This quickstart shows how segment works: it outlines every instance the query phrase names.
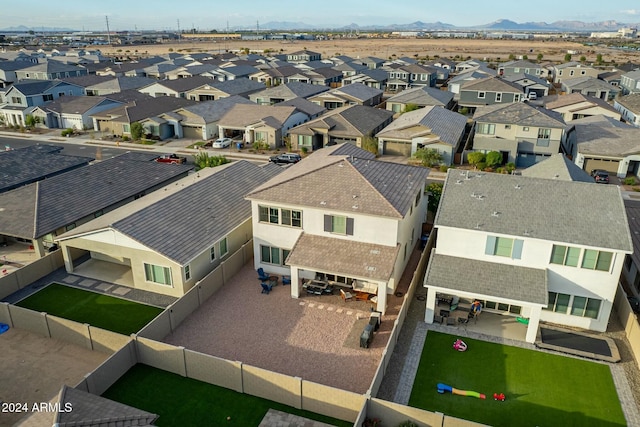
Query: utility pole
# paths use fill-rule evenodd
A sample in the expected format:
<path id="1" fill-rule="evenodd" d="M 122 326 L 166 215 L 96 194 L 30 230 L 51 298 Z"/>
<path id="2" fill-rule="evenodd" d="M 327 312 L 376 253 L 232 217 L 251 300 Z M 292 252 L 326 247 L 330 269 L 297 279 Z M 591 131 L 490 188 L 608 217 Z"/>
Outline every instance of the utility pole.
<path id="1" fill-rule="evenodd" d="M 179 18 L 177 21 L 178 35 L 178 41 L 180 44 L 181 39 L 180 26 Z"/>
<path id="2" fill-rule="evenodd" d="M 107 31 L 108 42 L 109 46 L 111 46 L 110 31 L 109 27 L 109 23 L 108 16 L 105 16 L 106 21 Z"/>

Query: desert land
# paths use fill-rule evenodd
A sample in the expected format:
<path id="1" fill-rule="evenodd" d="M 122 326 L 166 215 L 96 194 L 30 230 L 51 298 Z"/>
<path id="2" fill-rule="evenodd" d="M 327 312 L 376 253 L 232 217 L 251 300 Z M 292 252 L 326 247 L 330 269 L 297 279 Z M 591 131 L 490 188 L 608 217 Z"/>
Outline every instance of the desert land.
<path id="1" fill-rule="evenodd" d="M 597 46 L 587 46 L 582 43 L 565 39 L 512 40 L 460 39 L 377 38 L 373 39 L 361 38 L 347 38 L 330 40 L 300 40 L 292 41 L 270 40 L 236 40 L 198 41 L 184 40 L 179 42 L 149 45 L 105 46 L 100 48 L 105 54 L 139 56 L 164 54 L 171 52 L 187 53 L 235 51 L 248 48 L 252 52 L 261 53 L 265 51 L 284 53 L 289 53 L 304 49 L 308 49 L 320 53 L 325 57 L 344 55 L 355 57 L 373 56 L 386 59 L 393 57 L 409 57 L 432 58 L 437 57 L 463 59 L 472 58 L 496 62 L 506 61 L 512 53 L 516 58 L 527 54 L 530 60 L 535 60 L 538 54 L 543 54 L 543 61 L 563 61 L 567 51 L 578 51 L 573 56 L 576 61 L 581 55 L 586 57 L 587 62 L 594 62 L 598 53 L 602 54 L 604 62 L 624 63 L 630 61 L 639 61 L 640 51 L 627 51 Z"/>

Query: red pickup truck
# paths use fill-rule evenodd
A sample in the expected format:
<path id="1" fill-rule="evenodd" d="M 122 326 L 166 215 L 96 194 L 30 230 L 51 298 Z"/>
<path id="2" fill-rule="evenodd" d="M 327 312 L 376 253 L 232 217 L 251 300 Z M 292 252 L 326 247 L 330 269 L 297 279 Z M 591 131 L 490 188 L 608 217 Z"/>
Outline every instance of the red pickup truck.
<path id="1" fill-rule="evenodd" d="M 187 161 L 186 157 L 182 157 L 177 155 L 178 154 L 166 154 L 161 156 L 156 159 L 156 162 L 162 163 L 177 164 L 183 164 Z"/>

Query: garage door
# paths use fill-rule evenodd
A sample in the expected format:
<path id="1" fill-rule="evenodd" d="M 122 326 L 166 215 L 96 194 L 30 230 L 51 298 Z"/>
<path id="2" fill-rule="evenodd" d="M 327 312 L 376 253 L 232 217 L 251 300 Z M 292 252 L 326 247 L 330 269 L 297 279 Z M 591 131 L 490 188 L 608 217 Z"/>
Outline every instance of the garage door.
<path id="1" fill-rule="evenodd" d="M 384 144 L 383 153 L 387 155 L 400 155 L 410 157 L 411 155 L 411 143 L 399 142 L 385 141 Z"/>
<path id="2" fill-rule="evenodd" d="M 595 169 L 605 170 L 611 173 L 617 173 L 619 165 L 619 161 L 617 160 L 600 159 L 594 158 L 585 159 L 584 166 L 584 170 L 588 173 Z"/>
<path id="3" fill-rule="evenodd" d="M 202 139 L 202 128 L 200 127 L 194 127 L 184 126 L 183 128 L 183 132 L 184 138 L 193 139 Z"/>

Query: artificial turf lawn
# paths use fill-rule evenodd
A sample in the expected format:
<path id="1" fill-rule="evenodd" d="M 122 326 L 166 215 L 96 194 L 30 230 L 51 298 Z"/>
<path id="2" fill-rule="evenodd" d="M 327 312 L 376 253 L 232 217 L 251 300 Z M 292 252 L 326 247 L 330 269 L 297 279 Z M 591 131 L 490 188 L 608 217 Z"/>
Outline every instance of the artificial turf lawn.
<path id="1" fill-rule="evenodd" d="M 465 338 L 468 348 L 467 352 L 459 352 L 451 348 L 457 337 L 450 335 L 429 331 L 426 340 L 408 405 L 426 410 L 442 412 L 448 415 L 494 426 L 595 426 L 602 427 L 627 425 L 624 417 L 608 365 L 546 353 Z M 436 383 L 443 383 L 458 389 L 475 391 L 486 395 L 486 400 L 446 393 L 437 394 Z M 507 399 L 503 402 L 493 400 L 493 393 L 504 393 Z"/>
<path id="2" fill-rule="evenodd" d="M 289 406 L 246 394 L 244 394 L 141 364 L 137 364 L 133 367 L 102 395 L 104 397 L 160 416 L 154 425 L 163 426 L 239 426 L 243 427 L 258 426 L 269 409 L 279 410 L 329 424 L 348 427 L 354 424 L 306 411 L 299 410 Z"/>
<path id="3" fill-rule="evenodd" d="M 160 313 L 163 309 L 101 294 L 58 284 L 52 284 L 17 303 L 16 305 L 36 311 L 46 312 L 52 315 L 82 323 L 87 323 L 93 326 L 127 335 L 137 332 Z"/>

